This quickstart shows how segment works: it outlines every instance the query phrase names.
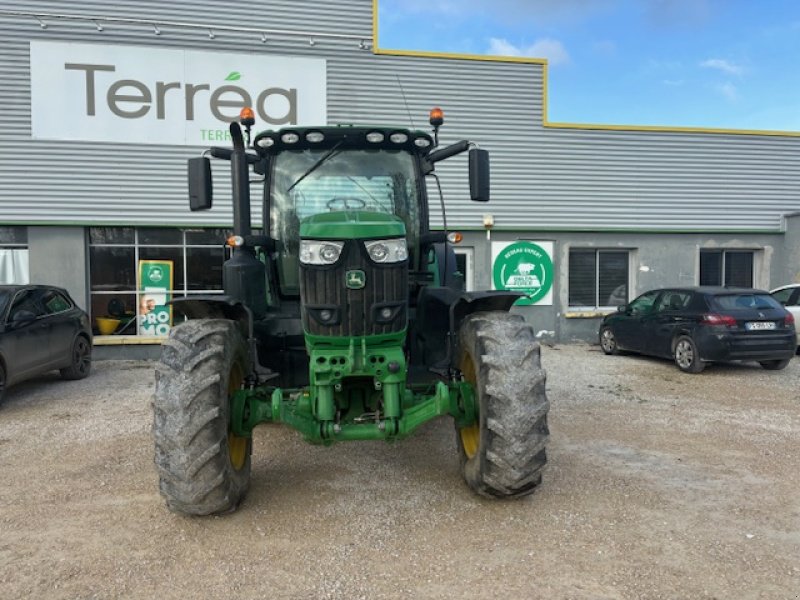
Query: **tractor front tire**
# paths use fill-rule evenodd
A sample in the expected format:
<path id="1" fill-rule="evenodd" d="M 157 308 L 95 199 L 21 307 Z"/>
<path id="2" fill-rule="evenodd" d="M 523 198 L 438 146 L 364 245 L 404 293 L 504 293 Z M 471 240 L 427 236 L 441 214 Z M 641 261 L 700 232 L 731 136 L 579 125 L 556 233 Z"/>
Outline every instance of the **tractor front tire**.
<path id="1" fill-rule="evenodd" d="M 171 511 L 187 515 L 205 515 L 225 513 L 235 510 L 246 494 L 249 484 L 251 465 L 251 439 L 235 436 L 230 430 L 230 397 L 243 384 L 247 363 L 247 346 L 236 322 L 220 319 L 199 319 L 185 322 L 173 328 L 163 345 L 160 361 L 157 365 L 154 404 L 155 461 L 159 475 L 159 489 Z"/>
<path id="2" fill-rule="evenodd" d="M 549 434 L 547 419 L 549 405 L 545 390 L 546 373 L 541 366 L 539 344 L 532 329 L 521 316 L 502 312 L 483 312 L 470 315 L 463 321 L 459 332 L 460 368 L 465 381 L 473 385 L 478 413 L 477 423 L 457 430 L 457 443 L 459 450 L 462 474 L 469 487 L 482 496 L 497 498 L 519 497 L 532 493 L 541 480 L 546 461 L 545 447 Z"/>

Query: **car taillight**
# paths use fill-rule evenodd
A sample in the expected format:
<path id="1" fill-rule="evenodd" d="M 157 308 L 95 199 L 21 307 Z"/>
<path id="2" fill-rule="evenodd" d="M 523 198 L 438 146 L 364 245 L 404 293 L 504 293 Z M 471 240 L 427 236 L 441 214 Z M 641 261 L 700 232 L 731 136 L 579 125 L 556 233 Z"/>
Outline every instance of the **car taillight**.
<path id="1" fill-rule="evenodd" d="M 795 318 L 793 314 L 791 313 L 787 313 L 784 320 L 786 326 L 793 325 L 795 324 Z"/>
<path id="2" fill-rule="evenodd" d="M 701 319 L 701 323 L 706 325 L 727 326 L 735 327 L 738 323 L 734 317 L 727 315 L 721 315 L 712 313 L 702 315 Z"/>

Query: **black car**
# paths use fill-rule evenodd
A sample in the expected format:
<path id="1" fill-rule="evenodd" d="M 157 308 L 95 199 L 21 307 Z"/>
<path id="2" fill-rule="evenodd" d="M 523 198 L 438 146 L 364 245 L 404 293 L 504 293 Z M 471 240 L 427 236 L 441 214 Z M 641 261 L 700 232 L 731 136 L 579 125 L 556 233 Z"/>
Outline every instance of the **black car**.
<path id="1" fill-rule="evenodd" d="M 743 361 L 747 360 L 758 361 L 764 369 L 776 370 L 785 368 L 795 352 L 796 340 L 794 317 L 766 291 L 744 288 L 702 287 L 668 288 L 649 291 L 604 318 L 599 331 L 600 344 L 605 354 L 615 354 L 622 350 L 662 357 L 672 358 L 682 371 L 699 374 L 709 362 Z"/>
<path id="2" fill-rule="evenodd" d="M 92 335 L 88 315 L 77 306 L 65 290 L 51 286 L 37 285 L 0 285 L 0 401 L 9 385 L 51 370 L 59 369 L 62 377 L 66 379 L 81 379 L 89 374 L 91 366 Z"/>

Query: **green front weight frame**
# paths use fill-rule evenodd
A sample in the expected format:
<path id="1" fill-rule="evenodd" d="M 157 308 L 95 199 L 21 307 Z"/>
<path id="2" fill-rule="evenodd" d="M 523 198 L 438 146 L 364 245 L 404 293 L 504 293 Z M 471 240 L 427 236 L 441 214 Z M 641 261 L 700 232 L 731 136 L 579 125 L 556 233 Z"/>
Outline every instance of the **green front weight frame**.
<path id="1" fill-rule="evenodd" d="M 231 398 L 231 431 L 239 437 L 251 437 L 254 426 L 265 422 L 284 423 L 299 431 L 308 442 L 328 445 L 338 441 L 369 440 L 399 440 L 411 435 L 419 426 L 437 417 L 448 414 L 454 417 L 458 427 L 465 427 L 474 423 L 477 418 L 474 391 L 470 383 L 460 382 L 449 384 L 440 381 L 433 386 L 418 386 L 403 390 L 399 418 L 384 418 L 369 422 L 337 422 L 331 419 L 321 420 L 314 413 L 312 398 L 309 388 L 286 390 L 279 388 L 260 387 L 236 391 Z"/>

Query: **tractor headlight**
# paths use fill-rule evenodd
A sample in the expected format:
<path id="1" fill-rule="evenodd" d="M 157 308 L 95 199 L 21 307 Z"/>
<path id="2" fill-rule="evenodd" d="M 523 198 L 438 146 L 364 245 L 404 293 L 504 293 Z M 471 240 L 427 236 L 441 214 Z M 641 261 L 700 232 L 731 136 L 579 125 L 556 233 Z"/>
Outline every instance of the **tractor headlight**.
<path id="1" fill-rule="evenodd" d="M 366 249 L 370 257 L 374 262 L 381 263 L 395 263 L 405 261 L 408 257 L 408 252 L 405 238 L 394 238 L 396 239 L 377 240 L 365 242 Z"/>
<path id="2" fill-rule="evenodd" d="M 345 243 L 341 241 L 331 241 L 301 240 L 299 256 L 300 262 L 304 264 L 319 265 L 330 265 L 336 262 L 339 258 Z"/>

